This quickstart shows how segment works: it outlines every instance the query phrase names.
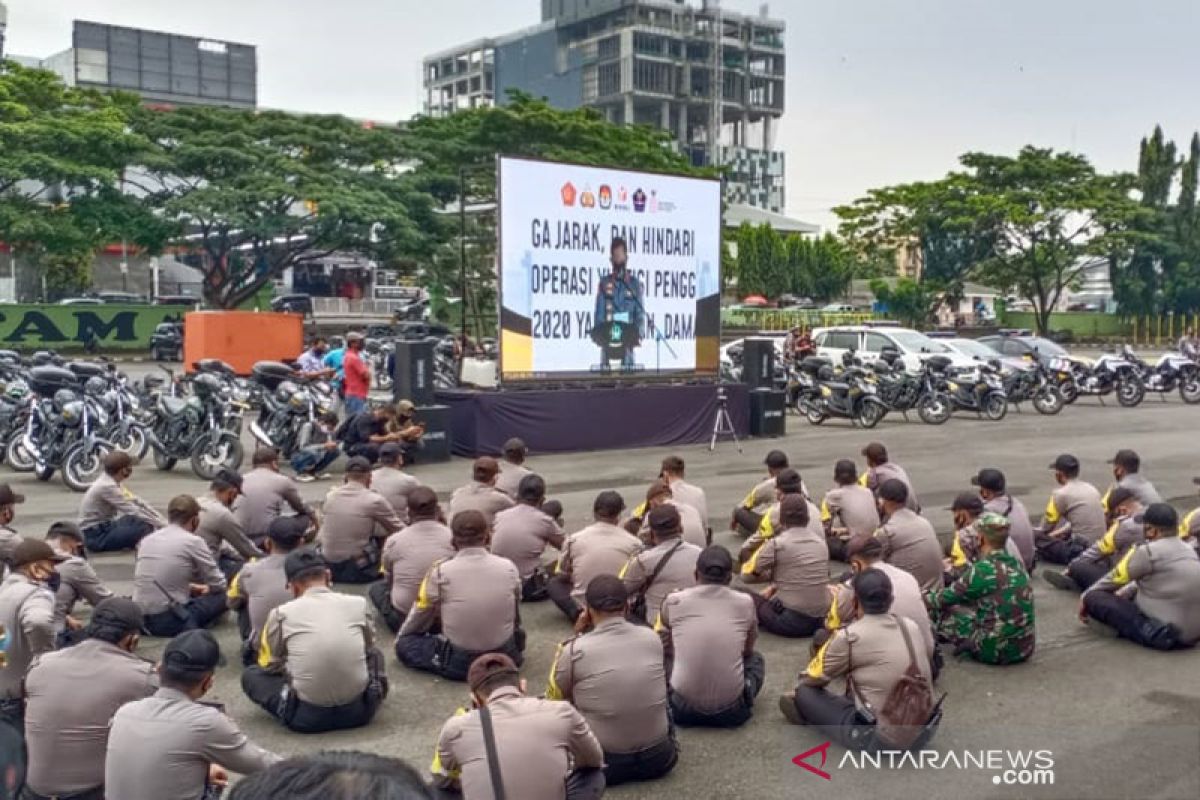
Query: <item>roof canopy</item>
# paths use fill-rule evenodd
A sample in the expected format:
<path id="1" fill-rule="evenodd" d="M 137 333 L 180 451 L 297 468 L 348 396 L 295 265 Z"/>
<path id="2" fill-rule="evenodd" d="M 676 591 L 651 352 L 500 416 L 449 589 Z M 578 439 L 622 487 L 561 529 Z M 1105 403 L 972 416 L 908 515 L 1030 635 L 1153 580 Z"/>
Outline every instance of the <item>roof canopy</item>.
<path id="1" fill-rule="evenodd" d="M 784 233 L 794 233 L 816 235 L 821 232 L 820 226 L 744 204 L 730 204 L 727 209 L 724 218 L 724 224 L 726 228 L 738 228 L 744 221 L 756 227 L 765 223 L 775 230 Z"/>

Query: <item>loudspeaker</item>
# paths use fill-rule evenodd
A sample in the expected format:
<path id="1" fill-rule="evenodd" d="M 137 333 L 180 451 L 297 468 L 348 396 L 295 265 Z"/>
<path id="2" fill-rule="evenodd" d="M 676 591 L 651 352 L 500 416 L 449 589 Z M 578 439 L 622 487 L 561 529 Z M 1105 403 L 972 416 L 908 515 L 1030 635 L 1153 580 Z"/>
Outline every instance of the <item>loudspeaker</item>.
<path id="1" fill-rule="evenodd" d="M 451 411 L 448 405 L 430 405 L 428 406 L 418 406 L 415 412 L 416 420 L 426 425 L 426 431 L 422 439 L 422 449 L 415 455 L 418 464 L 448 461 L 451 457 Z"/>
<path id="2" fill-rule="evenodd" d="M 743 381 L 752 389 L 764 388 L 769 389 L 774 386 L 775 352 L 774 342 L 770 339 L 762 338 L 746 338 L 743 344 Z"/>
<path id="3" fill-rule="evenodd" d="M 786 409 L 786 390 L 757 389 L 750 392 L 750 435 L 756 437 L 777 437 L 785 435 Z"/>
<path id="4" fill-rule="evenodd" d="M 394 400 L 408 399 L 417 406 L 431 406 L 435 402 L 434 393 L 434 349 L 437 339 L 408 340 L 398 339 L 394 341 L 394 363 L 393 384 Z"/>

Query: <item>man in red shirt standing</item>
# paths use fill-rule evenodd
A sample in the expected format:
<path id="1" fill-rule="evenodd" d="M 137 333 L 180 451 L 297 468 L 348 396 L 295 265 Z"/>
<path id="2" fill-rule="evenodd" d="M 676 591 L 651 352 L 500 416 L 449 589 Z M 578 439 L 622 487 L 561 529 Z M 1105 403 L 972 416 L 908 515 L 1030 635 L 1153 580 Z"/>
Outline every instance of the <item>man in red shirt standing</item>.
<path id="1" fill-rule="evenodd" d="M 347 418 L 366 409 L 370 381 L 370 372 L 362 356 L 364 341 L 362 334 L 352 332 L 346 335 L 346 350 L 343 364 L 344 376 L 345 410 Z"/>

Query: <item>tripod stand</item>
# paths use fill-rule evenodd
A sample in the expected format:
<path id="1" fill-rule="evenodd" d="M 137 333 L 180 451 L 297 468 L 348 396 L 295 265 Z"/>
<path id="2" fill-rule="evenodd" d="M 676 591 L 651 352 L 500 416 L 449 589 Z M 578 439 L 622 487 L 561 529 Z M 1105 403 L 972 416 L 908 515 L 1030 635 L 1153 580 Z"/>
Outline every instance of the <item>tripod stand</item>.
<path id="1" fill-rule="evenodd" d="M 714 451 L 717 443 L 718 437 L 722 435 L 728 435 L 732 437 L 739 453 L 744 452 L 728 411 L 727 398 L 724 388 L 718 387 L 717 395 L 718 407 L 713 427 L 713 431 L 709 447 L 710 452 Z"/>

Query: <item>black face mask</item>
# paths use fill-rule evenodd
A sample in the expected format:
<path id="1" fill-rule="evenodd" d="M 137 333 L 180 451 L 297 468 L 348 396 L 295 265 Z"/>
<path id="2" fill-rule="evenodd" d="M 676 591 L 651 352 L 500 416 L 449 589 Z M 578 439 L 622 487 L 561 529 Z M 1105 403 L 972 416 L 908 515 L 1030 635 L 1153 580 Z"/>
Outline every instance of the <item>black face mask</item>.
<path id="1" fill-rule="evenodd" d="M 45 581 L 45 585 L 53 592 L 57 592 L 61 584 L 61 576 L 57 571 L 53 571 Z"/>

